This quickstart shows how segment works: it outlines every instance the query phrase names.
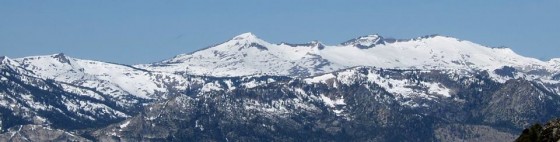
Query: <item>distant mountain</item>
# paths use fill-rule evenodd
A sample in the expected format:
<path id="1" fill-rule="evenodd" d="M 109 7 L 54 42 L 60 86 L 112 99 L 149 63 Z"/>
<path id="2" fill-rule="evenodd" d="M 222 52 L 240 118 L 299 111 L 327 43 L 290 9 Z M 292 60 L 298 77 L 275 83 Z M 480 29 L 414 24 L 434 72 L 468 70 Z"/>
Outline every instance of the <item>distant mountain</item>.
<path id="1" fill-rule="evenodd" d="M 511 141 L 524 129 L 538 122 L 543 122 L 559 115 L 560 99 L 560 58 L 543 61 L 521 56 L 506 48 L 490 48 L 467 41 L 436 35 L 425 36 L 412 39 L 393 39 L 375 35 L 361 36 L 337 45 L 325 45 L 315 41 L 303 44 L 269 43 L 250 33 L 244 33 L 220 44 L 152 64 L 126 65 L 73 58 L 63 54 L 58 54 L 12 59 L 0 56 L 0 141 L 227 141 L 231 140 L 242 141 Z"/>
<path id="2" fill-rule="evenodd" d="M 318 53 L 325 46 L 320 43 L 316 42 L 305 44 L 272 44 L 258 38 L 249 32 L 235 37 L 232 39 L 221 44 L 192 53 L 179 55 L 171 59 L 158 63 L 146 65 L 137 65 L 136 67 L 148 70 L 176 73 L 180 73 L 213 76 L 234 76 L 257 75 L 297 75 L 302 76 L 311 75 L 338 70 L 344 68 L 344 66 L 334 64 L 321 57 Z"/>
<path id="3" fill-rule="evenodd" d="M 165 97 L 168 92 L 166 83 L 171 82 L 184 83 L 183 79 L 177 75 L 154 72 L 126 65 L 87 60 L 78 59 L 69 57 L 61 53 L 53 55 L 26 57 L 13 60 L 19 64 L 18 68 L 31 71 L 30 76 L 58 81 L 91 88 L 98 88 L 102 93 L 111 94 L 115 96 L 124 96 L 131 95 L 131 97 L 136 97 L 144 99 L 151 99 Z"/>
<path id="4" fill-rule="evenodd" d="M 156 71 L 202 75 L 217 76 L 271 75 L 302 76 L 307 76 L 325 73 L 356 66 L 373 66 L 381 68 L 418 69 L 463 69 L 492 70 L 507 66 L 514 67 L 521 71 L 541 70 L 550 71 L 558 70 L 558 61 L 553 60 L 548 62 L 521 56 L 506 48 L 491 48 L 474 43 L 445 36 L 433 35 L 404 40 L 388 39 L 378 35 L 371 35 L 359 37 L 337 45 L 324 45 L 319 42 L 312 42 L 305 44 L 290 44 L 286 43 L 276 44 L 267 42 L 250 33 L 244 33 L 233 38 L 229 41 L 188 54 L 179 55 L 171 59 L 152 64 L 139 65 L 135 67 Z"/>
<path id="5" fill-rule="evenodd" d="M 75 59 L 62 54 L 37 56 L 14 59 L 3 57 L 0 66 L 0 109 L 3 113 L 0 130 L 4 131 L 15 125 L 29 124 L 42 125 L 50 125 L 55 128 L 78 129 L 97 126 L 101 126 L 118 121 L 136 114 L 140 108 L 154 101 L 165 99 L 170 96 L 182 94 L 182 90 L 189 86 L 183 76 L 171 74 L 153 72 L 129 66 L 88 60 Z"/>

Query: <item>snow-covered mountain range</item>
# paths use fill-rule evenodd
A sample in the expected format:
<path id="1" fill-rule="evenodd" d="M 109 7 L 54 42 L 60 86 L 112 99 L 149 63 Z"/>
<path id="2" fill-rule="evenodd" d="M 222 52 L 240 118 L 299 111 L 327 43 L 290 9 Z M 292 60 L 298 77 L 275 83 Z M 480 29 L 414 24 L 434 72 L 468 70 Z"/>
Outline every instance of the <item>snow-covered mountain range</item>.
<path id="1" fill-rule="evenodd" d="M 181 77 L 176 75 L 150 71 L 141 69 L 126 65 L 79 59 L 69 57 L 61 53 L 58 54 L 42 56 L 34 56 L 15 59 L 11 62 L 17 63 L 16 67 L 20 69 L 32 71 L 30 75 L 35 77 L 54 80 L 80 86 L 92 88 L 98 88 L 100 92 L 110 94 L 117 96 L 132 95 L 139 98 L 148 99 L 165 96 L 167 92 L 167 82 L 184 83 Z M 182 86 L 178 84 L 177 86 Z"/>
<path id="2" fill-rule="evenodd" d="M 4 139 L 1 133 L 24 128 L 49 130 L 54 128 L 66 131 L 84 129 L 95 131 L 99 137 L 126 137 L 139 135 L 135 133 L 128 135 L 119 131 L 130 123 L 141 124 L 145 121 L 161 121 L 165 123 L 177 123 L 159 116 L 166 110 L 151 110 L 152 106 L 168 106 L 167 101 L 188 100 L 191 104 L 185 104 L 165 115 L 174 116 L 184 108 L 194 111 L 209 111 L 237 110 L 231 115 L 248 115 L 257 112 L 264 117 L 282 117 L 288 114 L 295 116 L 313 114 L 314 119 L 326 119 L 337 122 L 344 121 L 354 124 L 366 125 L 350 119 L 363 117 L 361 105 L 392 108 L 387 110 L 375 110 L 377 122 L 383 120 L 384 124 L 370 124 L 381 127 L 392 125 L 381 113 L 391 113 L 392 117 L 407 117 L 415 115 L 409 119 L 421 119 L 423 123 L 432 123 L 425 113 L 436 115 L 458 113 L 462 115 L 471 115 L 471 110 L 483 109 L 488 112 L 477 112 L 468 117 L 478 125 L 473 127 L 502 127 L 497 124 L 513 123 L 506 128 L 517 130 L 535 120 L 542 120 L 560 113 L 551 110 L 541 117 L 533 117 L 535 108 L 528 110 L 513 108 L 507 105 L 518 103 L 523 99 L 530 99 L 531 103 L 524 106 L 545 108 L 560 106 L 556 103 L 560 94 L 560 58 L 544 61 L 519 55 L 507 48 L 491 48 L 468 41 L 437 35 L 424 36 L 412 39 L 391 39 L 376 35 L 368 35 L 349 40 L 337 45 L 325 45 L 317 41 L 302 44 L 270 43 L 250 33 L 244 33 L 220 44 L 151 64 L 127 65 L 74 58 L 61 53 L 49 55 L 18 58 L 0 57 L 0 138 Z M 505 105 L 507 111 L 519 114 L 513 118 L 502 114 L 496 106 Z M 449 121 L 455 123 L 468 122 L 450 115 Z M 126 121 L 117 127 L 113 125 L 103 129 L 98 129 L 122 120 Z M 357 102 L 362 97 L 378 102 Z M 196 129 L 201 129 L 195 116 L 187 116 L 197 122 Z M 269 125 L 282 125 L 270 119 Z M 212 104 L 221 106 L 216 108 L 207 108 Z M 154 116 L 140 118 L 139 114 Z M 390 109 L 406 110 L 409 112 L 394 111 Z M 516 99 L 507 98 L 511 93 Z M 182 115 L 178 121 L 185 121 Z M 105 133 L 105 129 L 111 132 L 116 134 Z M 57 129 L 56 133 L 64 132 Z"/>
<path id="3" fill-rule="evenodd" d="M 491 48 L 471 42 L 450 37 L 436 35 L 426 36 L 406 40 L 388 39 L 378 35 L 371 35 L 359 37 L 337 45 L 325 45 L 315 41 L 305 44 L 292 44 L 284 43 L 276 44 L 267 42 L 250 33 L 243 33 L 223 43 L 188 54 L 182 54 L 168 60 L 153 64 L 141 65 L 136 65 L 136 67 L 148 70 L 174 73 L 179 72 L 190 74 L 216 76 L 274 75 L 301 76 L 315 75 L 356 66 L 372 66 L 381 68 L 418 69 L 459 69 L 494 70 L 507 65 L 524 71 L 539 69 L 550 71 L 558 71 L 558 58 L 547 62 L 532 58 L 520 56 L 508 48 Z"/>
<path id="4" fill-rule="evenodd" d="M 13 125 L 30 123 L 40 125 L 50 125 L 55 127 L 76 128 L 107 124 L 130 116 L 137 112 L 139 108 L 148 103 L 181 93 L 178 90 L 184 90 L 186 80 L 181 76 L 171 74 L 155 73 L 125 65 L 121 65 L 96 61 L 77 59 L 69 57 L 63 54 L 54 54 L 56 55 L 37 56 L 14 59 L 3 57 L 0 63 L 0 108 L 10 115 L 2 115 L 0 131 L 4 131 Z"/>

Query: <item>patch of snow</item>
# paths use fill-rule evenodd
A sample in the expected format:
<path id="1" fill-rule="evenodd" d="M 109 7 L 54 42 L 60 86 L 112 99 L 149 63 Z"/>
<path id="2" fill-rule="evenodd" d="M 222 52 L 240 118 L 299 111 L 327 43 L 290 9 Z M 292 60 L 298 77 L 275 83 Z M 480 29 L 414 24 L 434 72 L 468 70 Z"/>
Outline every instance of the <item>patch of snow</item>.
<path id="1" fill-rule="evenodd" d="M 73 112 L 79 116 L 92 120 L 97 120 L 93 117 L 97 114 L 86 114 L 81 112 L 94 112 L 98 113 L 97 115 L 107 115 L 123 118 L 129 117 L 128 115 L 122 112 L 113 109 L 109 107 L 104 104 L 100 104 L 87 101 L 88 102 L 81 100 L 73 100 L 67 99 L 63 97 L 65 106 L 66 105 L 66 110 Z"/>
<path id="2" fill-rule="evenodd" d="M 416 80 L 404 78 L 396 77 L 392 77 L 389 75 L 381 75 L 379 70 L 372 70 L 366 75 L 362 75 L 368 82 L 377 84 L 378 86 L 382 88 L 386 91 L 396 96 L 397 100 L 411 100 L 407 98 L 419 98 L 429 100 L 433 100 L 438 98 L 439 96 L 444 97 L 452 97 L 452 90 L 437 82 L 430 82 L 422 80 Z M 401 105 L 404 105 L 412 107 L 417 107 L 422 105 L 420 104 L 414 104 L 417 102 L 412 102 L 400 101 Z"/>
<path id="3" fill-rule="evenodd" d="M 223 82 L 227 85 L 228 91 L 235 90 L 236 88 L 231 80 L 226 80 Z"/>
<path id="4" fill-rule="evenodd" d="M 266 84 L 266 82 L 256 81 L 257 80 L 252 80 L 252 81 L 241 84 L 247 88 L 252 88 L 262 85 Z"/>
<path id="5" fill-rule="evenodd" d="M 73 86 L 65 84 L 61 84 L 62 88 L 67 91 L 71 93 L 73 93 L 79 95 L 91 97 L 98 100 L 105 100 L 102 96 L 93 91 L 85 89 L 80 88 Z"/>
<path id="6" fill-rule="evenodd" d="M 221 85 L 216 81 L 217 82 L 213 82 L 204 84 L 204 85 L 201 89 L 202 92 L 204 92 L 217 91 L 222 90 Z"/>
<path id="7" fill-rule="evenodd" d="M 203 125 L 201 125 L 199 124 L 199 120 L 196 120 L 195 123 L 195 127 L 201 129 L 199 130 L 204 131 L 204 129 Z"/>
<path id="8" fill-rule="evenodd" d="M 131 120 L 129 120 L 124 123 L 118 126 L 122 129 L 123 128 L 125 128 L 129 125 Z"/>
<path id="9" fill-rule="evenodd" d="M 156 117 L 158 116 L 149 116 L 151 117 L 147 117 L 146 120 L 152 121 L 158 118 Z"/>
<path id="10" fill-rule="evenodd" d="M 340 98 L 333 100 L 331 98 L 327 97 L 322 94 L 320 95 L 321 99 L 325 104 L 326 105 L 330 107 L 334 107 L 338 105 L 346 105 L 346 102 L 345 104 L 343 96 Z"/>
<path id="11" fill-rule="evenodd" d="M 333 110 L 333 112 L 337 114 L 341 114 L 343 112 L 342 108 L 341 110 L 335 110 L 337 109 Z"/>
<path id="12" fill-rule="evenodd" d="M 296 88 L 295 91 L 295 92 L 300 94 L 303 95 L 307 95 L 307 94 L 304 90 L 300 88 Z"/>
<path id="13" fill-rule="evenodd" d="M 337 77 L 331 73 L 328 74 L 322 75 L 311 78 L 305 79 L 306 82 L 310 84 L 315 83 L 326 83 L 327 80 L 334 79 Z"/>
<path id="14" fill-rule="evenodd" d="M 357 74 L 355 69 L 349 69 L 351 70 L 341 71 L 343 72 L 338 72 L 337 77 L 338 81 L 339 81 L 343 84 L 349 85 L 353 83 L 357 80 L 359 75 Z"/>
<path id="15" fill-rule="evenodd" d="M 277 81 L 271 78 L 268 78 L 267 81 L 267 83 L 272 83 Z"/>
<path id="16" fill-rule="evenodd" d="M 422 82 L 422 84 L 426 86 L 428 88 L 428 92 L 431 94 L 436 94 L 441 95 L 445 97 L 451 97 L 450 92 L 451 90 L 438 83 L 432 83 Z"/>

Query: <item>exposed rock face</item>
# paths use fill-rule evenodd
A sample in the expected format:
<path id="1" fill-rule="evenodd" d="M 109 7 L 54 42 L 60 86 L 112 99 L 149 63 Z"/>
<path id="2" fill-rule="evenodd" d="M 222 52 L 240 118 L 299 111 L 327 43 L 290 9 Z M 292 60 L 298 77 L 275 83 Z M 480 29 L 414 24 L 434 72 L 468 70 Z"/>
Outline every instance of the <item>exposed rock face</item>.
<path id="1" fill-rule="evenodd" d="M 515 128 L 523 128 L 530 125 L 532 123 L 539 122 L 543 122 L 560 114 L 560 110 L 553 106 L 560 106 L 560 99 L 558 95 L 551 94 L 545 90 L 540 88 L 537 83 L 519 79 L 517 80 L 508 80 L 503 87 L 498 90 L 487 100 L 489 106 L 482 110 L 485 116 L 484 121 L 489 123 L 502 124 L 506 126 L 515 126 Z"/>
<path id="2" fill-rule="evenodd" d="M 552 77 L 554 80 L 560 80 L 560 74 L 558 74 Z"/>
<path id="3" fill-rule="evenodd" d="M 9 130 L 6 133 L 0 134 L 0 141 L 7 142 L 7 141 L 14 142 L 34 142 L 55 141 L 62 141 L 89 142 L 90 140 L 84 138 L 71 133 L 66 132 L 62 130 L 57 130 L 37 125 L 24 125 L 22 126 L 14 127 Z"/>
<path id="4" fill-rule="evenodd" d="M 539 124 L 535 124 L 532 126 L 524 130 L 520 136 L 514 141 L 519 142 L 555 142 L 560 141 L 560 119 L 555 119 L 548 122 L 543 126 Z"/>
<path id="5" fill-rule="evenodd" d="M 455 142 L 459 141 L 466 142 L 473 142 L 490 141 L 494 142 L 501 141 L 508 141 L 506 142 L 513 141 L 516 137 L 516 135 L 493 128 L 488 126 L 480 125 L 476 125 L 454 124 L 446 125 L 436 128 L 435 132 L 436 140 L 444 142 Z"/>

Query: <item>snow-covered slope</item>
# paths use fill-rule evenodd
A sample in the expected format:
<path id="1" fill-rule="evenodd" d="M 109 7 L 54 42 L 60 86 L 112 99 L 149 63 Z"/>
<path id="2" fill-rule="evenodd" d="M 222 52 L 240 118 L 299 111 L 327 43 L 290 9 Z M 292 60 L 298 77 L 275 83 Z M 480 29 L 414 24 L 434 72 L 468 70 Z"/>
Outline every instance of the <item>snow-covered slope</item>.
<path id="1" fill-rule="evenodd" d="M 183 54 L 162 62 L 151 65 L 140 65 L 136 66 L 150 70 L 169 72 L 184 72 L 188 74 L 216 76 L 235 76 L 261 74 L 286 75 L 307 75 L 333 71 L 342 68 L 342 66 L 336 66 L 323 59 L 318 54 L 324 46 L 318 42 L 314 42 L 306 44 L 293 45 L 289 44 L 272 44 L 258 38 L 254 35 L 250 33 L 246 33 L 235 37 L 232 39 L 221 44 L 189 54 Z"/>
<path id="2" fill-rule="evenodd" d="M 379 44 L 383 44 L 385 43 L 384 38 L 379 35 L 375 34 L 376 35 L 371 35 L 363 36 L 350 40 L 347 41 L 341 44 L 341 45 L 348 46 L 353 46 L 364 49 L 370 48 L 375 46 Z"/>
<path id="3" fill-rule="evenodd" d="M 84 87 L 95 88 L 99 91 L 105 94 L 110 94 L 113 96 L 126 96 L 130 95 L 145 99 L 157 99 L 166 96 L 168 91 L 165 83 L 174 82 L 184 83 L 183 77 L 181 77 L 171 74 L 151 72 L 129 66 L 88 60 L 77 59 L 69 57 L 61 53 L 61 54 L 42 56 L 35 56 L 16 59 L 14 60 L 19 63 L 21 68 L 32 71 L 31 76 L 68 83 Z"/>
<path id="4" fill-rule="evenodd" d="M 473 68 L 480 69 L 495 69 L 504 66 L 511 66 L 524 68 L 533 66 L 544 67 L 544 63 L 536 59 L 524 57 L 514 53 L 511 49 L 505 48 L 490 48 L 477 44 L 468 41 L 464 41 L 449 37 L 439 36 L 428 36 L 405 41 L 400 41 L 391 43 L 385 42 L 378 44 L 373 48 L 361 49 L 353 45 L 341 46 L 329 46 L 321 51 L 321 55 L 326 59 L 335 63 L 350 66 L 375 66 L 385 68 L 405 68 L 428 69 L 469 69 Z"/>
<path id="5" fill-rule="evenodd" d="M 549 66 L 557 71 L 559 71 L 560 73 L 560 58 L 553 58 L 555 59 L 550 59 L 552 60 L 548 61 Z"/>
<path id="6" fill-rule="evenodd" d="M 1 56 L 0 59 L 0 67 L 4 68 L 6 67 L 10 67 L 19 66 L 19 63 L 18 63 L 6 56 Z"/>
<path id="7" fill-rule="evenodd" d="M 69 57 L 63 54 L 55 54 L 53 55 L 27 57 L 15 59 L 0 56 L 0 111 L 1 120 L 0 132 L 14 125 L 32 124 L 43 125 L 71 129 L 89 127 L 97 125 L 102 126 L 132 116 L 138 112 L 140 108 L 152 102 L 181 94 L 189 87 L 191 82 L 197 82 L 197 80 L 174 74 L 154 72 L 136 68 L 130 66 L 96 61 L 78 59 Z"/>
<path id="8" fill-rule="evenodd" d="M 397 70 L 368 67 L 356 67 L 312 77 L 292 78 L 264 76 L 260 77 L 222 77 L 206 82 L 200 90 L 187 95 L 180 96 L 146 107 L 144 113 L 94 132 L 92 136 L 110 140 L 119 139 L 123 141 L 152 141 L 171 137 L 173 141 L 189 141 L 209 138 L 213 141 L 224 141 L 235 139 L 250 139 L 256 141 L 265 141 L 276 138 L 280 141 L 292 138 L 296 141 L 328 141 L 338 138 L 342 141 L 361 141 L 367 140 L 394 141 L 398 138 L 414 138 L 406 141 L 454 141 L 452 140 L 431 140 L 441 132 L 441 137 L 458 137 L 462 140 L 476 138 L 483 142 L 496 133 L 486 131 L 476 134 L 465 136 L 465 129 L 460 127 L 449 128 L 461 131 L 438 129 L 443 125 L 456 124 L 461 125 L 484 126 L 486 130 L 490 129 L 499 130 L 505 133 L 515 133 L 539 120 L 558 116 L 559 95 L 546 89 L 551 88 L 541 82 L 516 79 L 503 83 L 495 82 L 484 72 L 474 72 L 465 74 L 452 71 Z M 396 134 L 385 139 L 364 137 L 381 137 L 386 134 Z M 306 138 L 325 138 L 325 140 L 307 140 Z M 345 132 L 357 132 L 361 135 L 349 135 Z M 222 131 L 231 133 L 222 137 Z M 402 136 L 402 132 L 412 136 Z M 507 139 L 503 137 L 497 140 Z"/>
<path id="9" fill-rule="evenodd" d="M 555 70 L 550 63 L 518 55 L 508 48 L 491 48 L 471 42 L 438 35 L 425 36 L 407 40 L 386 39 L 378 35 L 371 35 L 359 37 L 337 45 L 328 46 L 317 42 L 313 42 L 306 44 L 272 44 L 258 38 L 250 33 L 244 33 L 224 43 L 188 54 L 179 55 L 171 59 L 148 65 L 137 65 L 136 67 L 157 71 L 168 72 L 176 72 L 199 75 L 220 76 L 264 75 L 262 74 L 274 75 L 303 76 L 315 75 L 356 66 L 373 66 L 383 68 L 418 69 L 441 69 L 492 70 L 507 66 L 515 67 L 520 71 L 526 71 L 538 69 Z"/>
<path id="10" fill-rule="evenodd" d="M 135 112 L 129 109 L 139 106 L 124 105 L 128 102 L 139 101 L 133 98 L 126 99 L 112 98 L 111 95 L 101 93 L 92 88 L 88 88 L 68 83 L 64 83 L 32 76 L 32 71 L 19 68 L 16 64 L 3 64 L 8 62 L 2 62 L 0 69 L 0 109 L 1 113 L 0 130 L 1 132 L 14 125 L 27 124 L 47 125 L 52 124 L 59 127 L 66 126 L 69 128 L 74 128 L 106 123 L 127 117 L 129 116 L 128 112 Z M 9 59 L 4 61 L 15 62 Z M 120 106 L 115 104 L 121 104 Z"/>

